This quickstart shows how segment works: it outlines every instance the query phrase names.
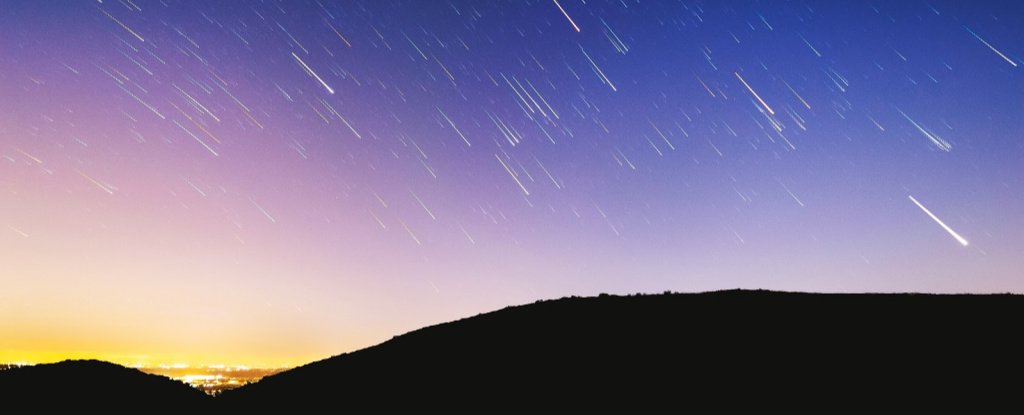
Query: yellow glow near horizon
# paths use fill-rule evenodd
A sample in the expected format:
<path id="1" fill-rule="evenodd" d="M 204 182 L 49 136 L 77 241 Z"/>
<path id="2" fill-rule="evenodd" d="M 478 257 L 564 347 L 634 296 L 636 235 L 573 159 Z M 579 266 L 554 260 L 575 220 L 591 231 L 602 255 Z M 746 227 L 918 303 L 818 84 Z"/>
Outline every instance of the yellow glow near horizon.
<path id="1" fill-rule="evenodd" d="M 177 360 L 168 358 L 136 357 L 99 353 L 77 352 L 63 352 L 0 350 L 0 364 L 8 364 L 31 365 L 54 363 L 69 360 L 97 360 L 110 362 L 127 367 L 142 368 L 152 368 L 164 366 L 195 367 L 240 367 L 256 369 L 276 369 L 296 367 L 325 357 L 312 358 L 308 360 L 271 360 L 260 358 L 255 358 L 250 362 L 263 362 L 258 364 L 224 363 L 217 363 L 229 360 L 212 359 L 207 357 L 197 357 L 193 359 Z"/>

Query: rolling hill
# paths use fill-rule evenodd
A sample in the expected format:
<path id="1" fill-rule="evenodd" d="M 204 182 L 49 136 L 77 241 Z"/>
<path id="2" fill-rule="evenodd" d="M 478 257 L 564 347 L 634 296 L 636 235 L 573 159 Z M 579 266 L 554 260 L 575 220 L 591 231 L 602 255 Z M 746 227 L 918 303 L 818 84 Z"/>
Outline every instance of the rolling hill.
<path id="1" fill-rule="evenodd" d="M 877 402 L 895 398 L 908 402 L 970 396 L 996 396 L 1010 387 L 993 376 L 1020 373 L 1024 342 L 1016 332 L 1024 306 L 1024 297 L 1011 295 L 809 294 L 735 290 L 710 293 L 568 298 L 513 307 L 407 333 L 376 346 L 305 365 L 222 395 L 218 401 L 236 408 L 275 408 L 312 411 L 323 407 L 339 407 L 360 412 L 419 410 L 493 411 L 498 410 L 535 411 L 539 408 L 580 411 L 677 407 L 702 402 L 722 406 L 775 402 Z"/>
<path id="2" fill-rule="evenodd" d="M 47 413 L 71 409 L 91 409 L 116 412 L 144 413 L 158 411 L 194 411 L 208 407 L 212 398 L 200 391 L 180 382 L 162 376 L 152 375 L 111 363 L 94 360 L 69 360 L 57 363 L 22 367 L 0 371 L 0 403 L 14 407 L 31 408 L 33 413 Z"/>

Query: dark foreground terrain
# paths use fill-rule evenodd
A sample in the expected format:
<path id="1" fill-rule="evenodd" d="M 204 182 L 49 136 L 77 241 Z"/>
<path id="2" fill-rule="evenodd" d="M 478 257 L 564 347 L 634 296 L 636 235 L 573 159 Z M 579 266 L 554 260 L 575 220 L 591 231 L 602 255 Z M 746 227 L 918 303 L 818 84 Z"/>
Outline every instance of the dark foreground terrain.
<path id="1" fill-rule="evenodd" d="M 161 376 L 148 374 L 111 363 L 93 360 L 70 360 L 59 363 L 22 367 L 0 371 L 0 413 L 47 413 L 64 412 L 68 413 L 106 411 L 121 413 L 130 412 L 183 411 L 204 409 L 212 403 L 212 398 L 204 393 L 183 383 Z"/>
<path id="2" fill-rule="evenodd" d="M 90 405 L 147 395 L 162 402 L 204 406 L 209 410 L 234 411 L 344 412 L 355 413 L 437 409 L 465 412 L 628 411 L 658 408 L 721 408 L 828 404 L 819 410 L 853 407 L 894 409 L 892 399 L 911 409 L 968 403 L 973 406 L 1015 402 L 1022 386 L 1024 295 L 836 295 L 724 290 L 716 293 L 567 298 L 514 307 L 413 331 L 372 347 L 305 365 L 207 400 L 177 383 L 121 369 L 104 368 L 114 380 L 97 381 L 98 372 L 81 375 L 92 366 L 65 364 L 0 371 L 0 395 L 5 401 L 76 395 Z M 39 370 L 60 370 L 65 381 L 53 383 L 54 372 L 42 384 Z"/>

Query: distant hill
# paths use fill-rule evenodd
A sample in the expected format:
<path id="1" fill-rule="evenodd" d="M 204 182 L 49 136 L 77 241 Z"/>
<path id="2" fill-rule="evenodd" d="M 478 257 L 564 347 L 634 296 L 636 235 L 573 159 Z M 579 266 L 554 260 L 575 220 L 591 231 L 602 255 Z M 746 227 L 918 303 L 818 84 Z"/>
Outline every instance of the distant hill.
<path id="1" fill-rule="evenodd" d="M 11 407 L 29 407 L 32 413 L 49 413 L 67 409 L 83 409 L 111 411 L 118 413 L 149 413 L 158 411 L 198 410 L 210 405 L 212 398 L 200 391 L 180 382 L 162 376 L 152 375 L 111 363 L 93 360 L 69 360 L 57 363 L 28 366 L 0 371 L 0 405 Z"/>
<path id="2" fill-rule="evenodd" d="M 735 290 L 709 293 L 567 298 L 518 306 L 413 331 L 373 347 L 315 362 L 223 394 L 216 401 L 229 408 L 252 410 L 274 408 L 306 412 L 328 407 L 357 413 L 436 409 L 483 413 L 498 411 L 532 412 L 553 410 L 590 411 L 684 408 L 701 403 L 718 407 L 776 405 L 780 402 L 829 402 L 831 407 L 847 407 L 896 399 L 920 409 L 949 399 L 982 396 L 1008 400 L 1018 392 L 1019 382 L 1005 383 L 994 376 L 1010 375 L 1019 380 L 1024 346 L 1020 331 L 1024 314 L 1024 297 L 1011 295 L 809 294 Z"/>

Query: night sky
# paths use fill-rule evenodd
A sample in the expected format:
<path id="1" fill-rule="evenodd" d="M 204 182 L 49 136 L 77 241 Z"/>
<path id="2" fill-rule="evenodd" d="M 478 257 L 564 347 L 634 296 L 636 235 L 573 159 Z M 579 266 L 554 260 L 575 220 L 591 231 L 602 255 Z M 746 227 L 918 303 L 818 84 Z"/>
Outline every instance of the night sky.
<path id="1" fill-rule="evenodd" d="M 568 295 L 750 288 L 814 291 L 1024 292 L 1024 3 L 1011 1 L 380 1 L 3 1 L 0 8 L 0 360 L 48 361 L 71 357 L 97 357 L 116 361 L 294 365 L 373 344 L 408 330 L 510 305 Z"/>

